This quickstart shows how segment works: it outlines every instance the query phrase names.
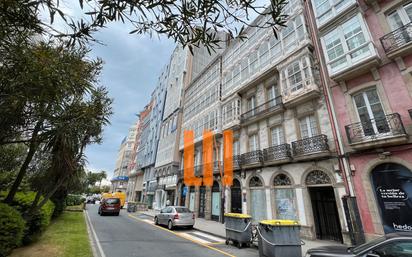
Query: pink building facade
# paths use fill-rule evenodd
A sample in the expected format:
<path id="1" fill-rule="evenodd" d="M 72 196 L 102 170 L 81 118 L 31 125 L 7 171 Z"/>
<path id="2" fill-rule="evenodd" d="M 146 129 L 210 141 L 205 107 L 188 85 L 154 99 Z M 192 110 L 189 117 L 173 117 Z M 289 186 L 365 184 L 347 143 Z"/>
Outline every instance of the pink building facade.
<path id="1" fill-rule="evenodd" d="M 312 35 L 316 39 L 315 50 L 320 60 L 319 66 L 325 82 L 324 89 L 331 99 L 331 111 L 335 117 L 336 133 L 342 148 L 341 158 L 345 159 L 349 175 L 347 179 L 357 203 L 364 234 L 367 240 L 383 234 L 399 230 L 412 230 L 412 176 L 412 115 L 409 111 L 412 107 L 412 1 L 346 0 L 341 1 L 325 0 L 312 0 L 306 2 L 307 19 L 311 21 Z"/>

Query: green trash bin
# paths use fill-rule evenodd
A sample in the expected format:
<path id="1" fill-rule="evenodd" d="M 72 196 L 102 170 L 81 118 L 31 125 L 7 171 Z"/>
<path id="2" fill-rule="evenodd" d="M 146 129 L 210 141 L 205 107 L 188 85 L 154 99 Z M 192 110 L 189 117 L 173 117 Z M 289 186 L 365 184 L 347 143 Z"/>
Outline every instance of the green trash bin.
<path id="1" fill-rule="evenodd" d="M 298 221 L 288 220 L 264 220 L 259 222 L 259 224 L 257 228 L 258 232 L 258 237 L 259 257 L 302 257 L 301 247 L 302 243 L 300 236 L 300 226 Z"/>
<path id="2" fill-rule="evenodd" d="M 230 240 L 234 244 L 239 248 L 245 245 L 249 247 L 251 242 L 252 237 L 251 222 L 251 216 L 243 214 L 235 213 L 225 213 L 225 222 L 226 240 L 226 244 L 229 244 Z"/>

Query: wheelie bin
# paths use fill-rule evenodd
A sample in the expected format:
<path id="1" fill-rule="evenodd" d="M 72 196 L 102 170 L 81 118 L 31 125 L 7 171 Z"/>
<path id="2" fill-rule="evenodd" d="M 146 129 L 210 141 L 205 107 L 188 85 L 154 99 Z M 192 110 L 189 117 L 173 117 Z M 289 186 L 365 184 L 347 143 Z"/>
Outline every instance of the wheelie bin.
<path id="1" fill-rule="evenodd" d="M 252 237 L 251 224 L 251 216 L 245 214 L 233 213 L 225 213 L 225 220 L 226 240 L 226 244 L 229 244 L 230 241 L 238 247 L 240 248 L 243 246 L 250 246 L 251 241 Z"/>

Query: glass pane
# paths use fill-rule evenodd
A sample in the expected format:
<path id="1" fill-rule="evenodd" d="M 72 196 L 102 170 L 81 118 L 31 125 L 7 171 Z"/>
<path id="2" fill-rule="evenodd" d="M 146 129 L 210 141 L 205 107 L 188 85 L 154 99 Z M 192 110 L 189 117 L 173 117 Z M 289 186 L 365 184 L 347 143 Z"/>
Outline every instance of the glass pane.
<path id="1" fill-rule="evenodd" d="M 409 23 L 410 22 L 412 21 L 412 4 L 410 3 L 406 5 L 405 4 L 404 9 L 409 19 Z"/>
<path id="2" fill-rule="evenodd" d="M 256 221 L 265 220 L 266 218 L 266 199 L 265 190 L 258 189 L 249 190 L 251 191 L 251 213 L 252 219 Z"/>
<path id="3" fill-rule="evenodd" d="M 306 117 L 300 120 L 300 126 L 301 134 L 302 138 L 308 138 L 309 136 L 308 126 Z"/>
<path id="4" fill-rule="evenodd" d="M 272 146 L 274 146 L 283 144 L 283 129 L 282 131 L 281 127 L 275 127 L 271 129 Z"/>
<path id="5" fill-rule="evenodd" d="M 390 27 L 394 30 L 402 26 L 403 26 L 403 24 L 401 19 L 397 11 L 394 11 L 394 12 L 388 15 L 388 19 Z"/>
<path id="6" fill-rule="evenodd" d="M 297 220 L 297 212 L 295 206 L 295 201 L 294 190 L 292 189 L 275 189 L 274 191 L 275 195 L 276 217 L 276 219 Z"/>

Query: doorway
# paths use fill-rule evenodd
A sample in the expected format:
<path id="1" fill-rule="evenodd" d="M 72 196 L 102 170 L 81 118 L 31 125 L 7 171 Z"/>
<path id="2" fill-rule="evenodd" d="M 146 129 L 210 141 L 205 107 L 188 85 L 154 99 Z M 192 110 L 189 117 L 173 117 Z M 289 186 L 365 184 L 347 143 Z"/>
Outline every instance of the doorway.
<path id="1" fill-rule="evenodd" d="M 206 187 L 204 186 L 200 186 L 199 191 L 199 212 L 198 217 L 203 218 L 205 217 L 205 213 L 206 197 Z"/>
<path id="2" fill-rule="evenodd" d="M 309 190 L 313 211 L 314 220 L 314 224 L 316 232 L 316 238 L 322 240 L 332 240 L 336 241 L 343 242 L 342 237 L 341 229 L 334 191 L 333 188 L 334 187 L 327 186 L 323 187 L 310 187 Z"/>
<path id="3" fill-rule="evenodd" d="M 217 221 L 219 221 L 220 216 L 221 204 L 221 200 L 220 189 L 219 185 L 215 180 L 212 187 L 212 212 L 211 219 Z"/>
<path id="4" fill-rule="evenodd" d="M 231 212 L 234 213 L 242 213 L 242 197 L 241 186 L 239 180 L 235 179 L 233 181 L 233 185 L 231 188 Z"/>

